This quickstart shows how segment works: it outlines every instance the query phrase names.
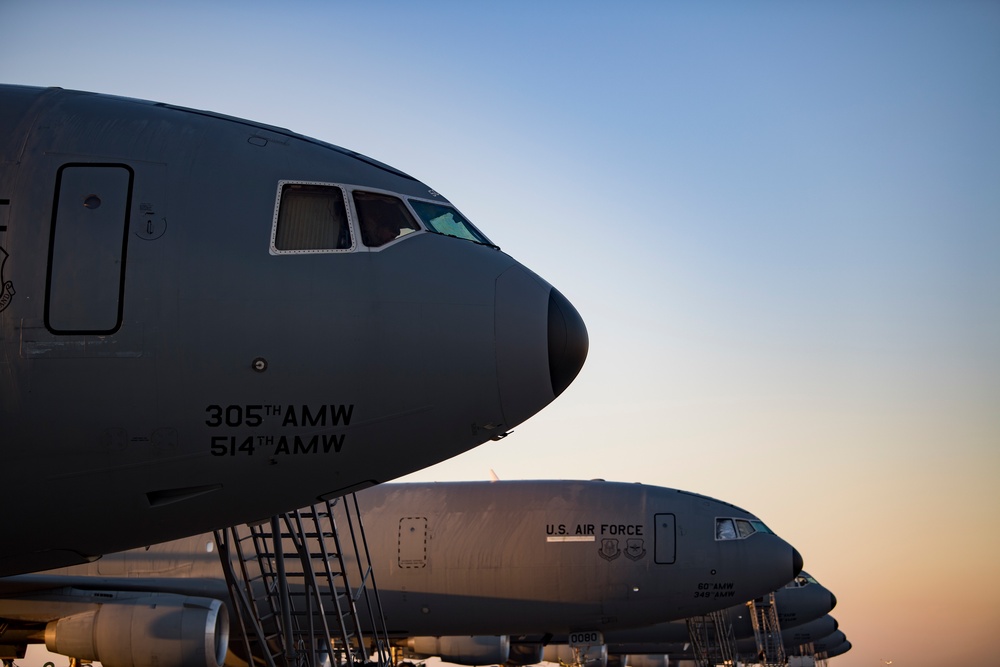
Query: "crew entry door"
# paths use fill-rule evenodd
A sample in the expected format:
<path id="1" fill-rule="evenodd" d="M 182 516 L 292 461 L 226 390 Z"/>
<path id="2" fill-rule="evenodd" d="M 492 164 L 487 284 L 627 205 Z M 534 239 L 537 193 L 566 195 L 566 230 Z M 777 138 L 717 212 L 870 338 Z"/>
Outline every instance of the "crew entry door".
<path id="1" fill-rule="evenodd" d="M 427 527 L 428 523 L 426 517 L 402 517 L 399 522 L 398 543 L 398 566 L 403 569 L 417 569 L 424 568 L 427 563 Z"/>
<path id="2" fill-rule="evenodd" d="M 58 171 L 50 241 L 45 312 L 45 325 L 54 334 L 113 334 L 121 327 L 122 318 L 125 272 L 125 262 L 133 172 L 128 166 L 119 164 L 66 164 Z"/>
<path id="3" fill-rule="evenodd" d="M 673 564 L 676 559 L 676 522 L 675 515 L 671 513 L 659 513 L 654 515 L 654 562 L 658 564 Z"/>

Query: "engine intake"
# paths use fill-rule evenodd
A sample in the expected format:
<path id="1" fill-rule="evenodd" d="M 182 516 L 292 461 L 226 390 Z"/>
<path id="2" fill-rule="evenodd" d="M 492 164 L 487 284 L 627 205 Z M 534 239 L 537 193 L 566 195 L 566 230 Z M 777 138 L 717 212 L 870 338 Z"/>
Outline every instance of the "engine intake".
<path id="1" fill-rule="evenodd" d="M 47 624 L 45 631 L 45 645 L 49 651 L 82 660 L 99 661 L 106 667 L 221 667 L 226 657 L 229 635 L 229 620 L 227 607 L 220 600 L 169 594 L 152 594 L 147 597 L 104 603 L 98 609 L 61 618 Z"/>
<path id="2" fill-rule="evenodd" d="M 501 665 L 507 662 L 510 650 L 509 638 L 505 636 L 444 636 L 442 637 L 412 637 L 408 639 L 407 646 L 415 654 L 423 658 L 436 656 L 445 662 L 470 666 L 497 664 Z"/>
<path id="3" fill-rule="evenodd" d="M 508 665 L 515 665 L 519 666 L 536 665 L 543 661 L 544 646 L 540 643 L 514 643 L 510 645 L 510 653 L 508 661 Z"/>
<path id="4" fill-rule="evenodd" d="M 651 654 L 647 655 L 635 655 L 623 656 L 629 667 L 668 667 L 670 662 L 668 655 L 662 654 Z"/>

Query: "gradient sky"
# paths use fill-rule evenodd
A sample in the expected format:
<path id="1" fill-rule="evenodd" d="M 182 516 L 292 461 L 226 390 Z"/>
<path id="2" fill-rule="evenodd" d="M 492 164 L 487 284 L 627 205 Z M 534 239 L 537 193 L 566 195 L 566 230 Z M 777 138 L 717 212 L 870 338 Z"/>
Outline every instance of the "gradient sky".
<path id="1" fill-rule="evenodd" d="M 504 439 L 407 478 L 415 480 L 487 479 L 491 468 L 502 478 L 602 478 L 683 488 L 728 500 L 757 514 L 804 555 L 806 566 L 840 600 L 834 614 L 855 648 L 831 663 L 839 666 L 985 664 L 995 657 L 1000 603 L 1000 2 L 457 2 L 203 3 L 63 2 L 0 0 L 0 81 L 96 91 L 207 109 L 277 125 L 370 155 L 420 178 L 450 199 L 503 249 L 550 281 L 578 307 L 591 333 L 590 357 L 579 378 L 557 401 Z"/>

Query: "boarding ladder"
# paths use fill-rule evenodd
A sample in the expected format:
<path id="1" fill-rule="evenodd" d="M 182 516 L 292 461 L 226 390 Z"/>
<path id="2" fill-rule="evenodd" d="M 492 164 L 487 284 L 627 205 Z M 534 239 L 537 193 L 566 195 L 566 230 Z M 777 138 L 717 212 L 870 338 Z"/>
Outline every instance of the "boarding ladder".
<path id="1" fill-rule="evenodd" d="M 730 667 L 736 665 L 736 644 L 734 634 L 727 610 L 713 611 L 704 616 L 691 617 L 687 619 L 688 632 L 696 663 L 700 667 L 712 667 L 716 665 L 723 665 Z"/>
<path id="2" fill-rule="evenodd" d="M 813 643 L 810 642 L 805 644 L 801 644 L 796 647 L 790 655 L 787 655 L 787 663 L 788 667 L 815 667 L 818 663 L 815 648 Z"/>
<path id="3" fill-rule="evenodd" d="M 385 667 L 391 663 L 387 635 L 356 495 L 352 494 L 340 499 L 326 500 L 304 509 L 278 515 L 259 523 L 237 526 L 214 533 L 239 628 L 247 661 L 272 667 L 309 667 L 371 665 Z"/>
<path id="4" fill-rule="evenodd" d="M 757 655 L 753 661 L 764 667 L 780 667 L 786 664 L 786 658 L 777 611 L 774 592 L 746 603 L 751 618 L 757 649 Z"/>

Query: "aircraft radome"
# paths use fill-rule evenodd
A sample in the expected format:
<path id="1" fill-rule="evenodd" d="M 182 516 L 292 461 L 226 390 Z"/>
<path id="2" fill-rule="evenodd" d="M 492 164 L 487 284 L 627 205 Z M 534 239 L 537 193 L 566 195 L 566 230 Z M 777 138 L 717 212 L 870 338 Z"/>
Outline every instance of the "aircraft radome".
<path id="1" fill-rule="evenodd" d="M 695 494 L 659 487 L 598 481 L 504 481 L 426 484 L 383 484 L 358 493 L 388 633 L 420 654 L 436 654 L 446 661 L 471 660 L 473 664 L 506 663 L 512 635 L 538 647 L 544 634 L 595 633 L 706 613 L 769 592 L 801 571 L 801 556 L 753 515 L 730 504 Z M 154 656 L 159 667 L 174 667 L 171 656 L 198 656 L 197 665 L 216 667 L 225 651 L 227 590 L 212 536 L 203 535 L 108 556 L 95 563 L 43 573 L 0 579 L 0 622 L 7 623 L 6 640 L 14 652 L 42 639 L 56 652 L 93 651 L 76 657 L 99 660 L 107 667 L 130 667 L 119 655 Z M 143 631 L 155 617 L 186 618 L 171 625 L 178 633 L 171 639 Z M 132 627 L 114 619 L 134 618 Z M 130 634 L 124 627 L 143 629 Z M 229 643 L 237 651 L 242 642 Z"/>
<path id="2" fill-rule="evenodd" d="M 579 314 L 558 291 L 495 246 L 436 190 L 391 167 L 356 153 L 279 128 L 203 111 L 92 93 L 5 85 L 0 88 L 0 425 L 5 477 L 0 492 L 7 546 L 0 557 L 0 575 L 82 563 L 102 554 L 262 518 L 403 475 L 504 435 L 558 396 L 576 376 L 587 354 L 588 336 Z"/>

